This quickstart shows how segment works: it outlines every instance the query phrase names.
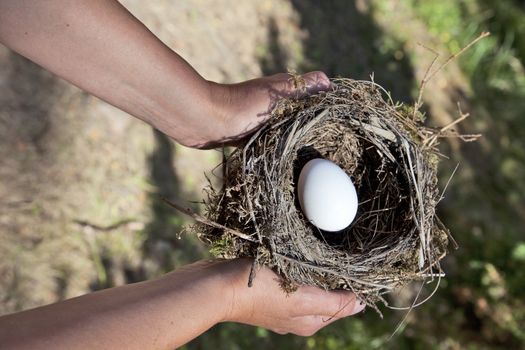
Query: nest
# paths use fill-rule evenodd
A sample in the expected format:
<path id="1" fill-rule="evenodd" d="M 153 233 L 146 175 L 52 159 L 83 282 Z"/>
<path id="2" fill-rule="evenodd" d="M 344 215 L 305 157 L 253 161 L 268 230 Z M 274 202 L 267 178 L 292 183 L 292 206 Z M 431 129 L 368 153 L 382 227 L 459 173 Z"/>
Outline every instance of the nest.
<path id="1" fill-rule="evenodd" d="M 394 103 L 380 86 L 370 81 L 358 81 L 347 79 L 333 79 L 333 90 L 297 100 L 282 99 L 274 109 L 270 121 L 252 137 L 243 148 L 233 151 L 224 162 L 224 184 L 220 190 L 209 187 L 206 216 L 196 226 L 200 238 L 212 246 L 210 251 L 223 258 L 250 257 L 255 261 L 250 280 L 254 277 L 257 266 L 265 265 L 275 270 L 282 278 L 284 287 L 289 291 L 302 284 L 319 286 L 328 290 L 337 289 L 350 290 L 371 306 L 383 299 L 382 295 L 410 282 L 443 275 L 439 262 L 445 255 L 449 238 L 448 231 L 436 216 L 436 206 L 440 199 L 437 183 L 437 166 L 440 155 L 435 145 L 444 132 L 423 125 L 422 114 L 413 107 Z M 347 228 L 336 234 L 322 232 L 305 218 L 299 206 L 296 186 L 302 165 L 314 158 L 325 158 L 339 165 L 351 178 L 357 189 L 359 204 L 356 220 Z"/>

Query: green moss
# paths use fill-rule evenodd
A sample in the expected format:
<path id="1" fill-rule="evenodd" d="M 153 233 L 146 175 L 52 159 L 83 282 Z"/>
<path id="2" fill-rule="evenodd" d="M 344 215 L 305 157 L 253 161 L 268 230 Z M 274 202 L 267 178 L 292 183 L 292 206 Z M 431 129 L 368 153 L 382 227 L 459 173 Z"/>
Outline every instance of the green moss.
<path id="1" fill-rule="evenodd" d="M 232 241 L 230 236 L 226 234 L 224 234 L 221 238 L 214 241 L 213 241 L 212 245 L 209 250 L 212 255 L 216 257 L 220 257 L 226 255 L 228 255 L 229 252 L 232 248 Z"/>

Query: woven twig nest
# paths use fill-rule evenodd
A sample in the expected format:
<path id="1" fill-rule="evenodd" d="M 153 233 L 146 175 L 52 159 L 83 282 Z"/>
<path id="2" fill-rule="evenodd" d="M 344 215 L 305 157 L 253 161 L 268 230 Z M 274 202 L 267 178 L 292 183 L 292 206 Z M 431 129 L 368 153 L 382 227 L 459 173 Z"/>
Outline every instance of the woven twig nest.
<path id="1" fill-rule="evenodd" d="M 449 233 L 436 216 L 436 206 L 440 199 L 436 176 L 438 159 L 437 142 L 443 131 L 423 126 L 421 114 L 413 108 L 400 104 L 395 105 L 381 87 L 370 81 L 358 81 L 347 79 L 333 79 L 333 90 L 298 100 L 281 100 L 272 113 L 271 120 L 251 138 L 243 148 L 235 150 L 225 161 L 224 185 L 220 190 L 209 188 L 206 217 L 209 224 L 196 224 L 201 239 L 210 244 L 214 253 L 224 258 L 253 257 L 257 265 L 271 266 L 282 278 L 287 289 L 303 284 L 315 285 L 327 289 L 344 289 L 352 291 L 369 305 L 374 305 L 383 294 L 414 280 L 420 280 L 442 274 L 439 261 L 445 256 Z M 298 203 L 296 186 L 300 170 L 305 163 L 314 158 L 324 158 L 335 162 L 350 176 L 357 189 L 359 204 L 356 219 L 348 228 L 335 235 L 323 233 L 305 218 Z"/>

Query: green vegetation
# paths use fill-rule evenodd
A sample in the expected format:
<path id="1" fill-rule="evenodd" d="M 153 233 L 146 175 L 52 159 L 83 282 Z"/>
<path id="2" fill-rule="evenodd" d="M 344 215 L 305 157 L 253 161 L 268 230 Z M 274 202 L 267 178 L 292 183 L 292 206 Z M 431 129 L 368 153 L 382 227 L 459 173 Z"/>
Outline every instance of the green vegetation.
<path id="1" fill-rule="evenodd" d="M 455 156 L 455 160 L 463 162 L 471 174 L 460 175 L 455 184 L 449 191 L 454 193 L 443 209 L 446 221 L 451 224 L 454 233 L 461 242 L 461 248 L 455 255 L 457 270 L 449 278 L 451 286 L 442 292 L 440 302 L 454 301 L 459 303 L 462 320 L 473 331 L 478 330 L 482 339 L 472 339 L 468 343 L 490 343 L 490 348 L 522 347 L 525 343 L 525 331 L 522 326 L 525 319 L 525 305 L 523 301 L 525 277 L 520 253 L 523 249 L 523 211 L 525 207 L 525 154 L 524 147 L 525 125 L 523 117 L 525 110 L 525 87 L 524 60 L 525 10 L 515 1 L 409 1 L 418 15 L 428 23 L 430 32 L 445 33 L 441 37 L 444 44 L 453 51 L 464 45 L 483 29 L 492 32 L 492 36 L 480 42 L 459 61 L 460 65 L 472 88 L 472 93 L 469 97 L 474 127 L 483 133 L 483 139 L 477 144 L 462 147 L 461 153 Z M 454 335 L 464 344 L 468 341 L 462 338 L 464 327 L 450 323 L 445 333 Z M 473 315 L 466 317 L 466 308 L 472 308 Z"/>

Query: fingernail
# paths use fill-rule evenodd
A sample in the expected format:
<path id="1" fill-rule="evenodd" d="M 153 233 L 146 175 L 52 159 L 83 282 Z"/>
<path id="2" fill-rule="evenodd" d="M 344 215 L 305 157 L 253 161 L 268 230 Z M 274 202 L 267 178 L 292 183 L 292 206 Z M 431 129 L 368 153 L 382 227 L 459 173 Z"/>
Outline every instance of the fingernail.
<path id="1" fill-rule="evenodd" d="M 316 93 L 320 91 L 324 91 L 331 88 L 331 83 L 324 73 L 315 71 L 316 72 L 311 72 L 307 73 L 303 76 L 305 79 L 307 84 L 306 88 L 309 93 Z"/>
<path id="2" fill-rule="evenodd" d="M 353 314 L 356 314 L 364 310 L 366 306 L 366 304 L 360 300 L 358 299 L 357 299 L 354 305 Z"/>

